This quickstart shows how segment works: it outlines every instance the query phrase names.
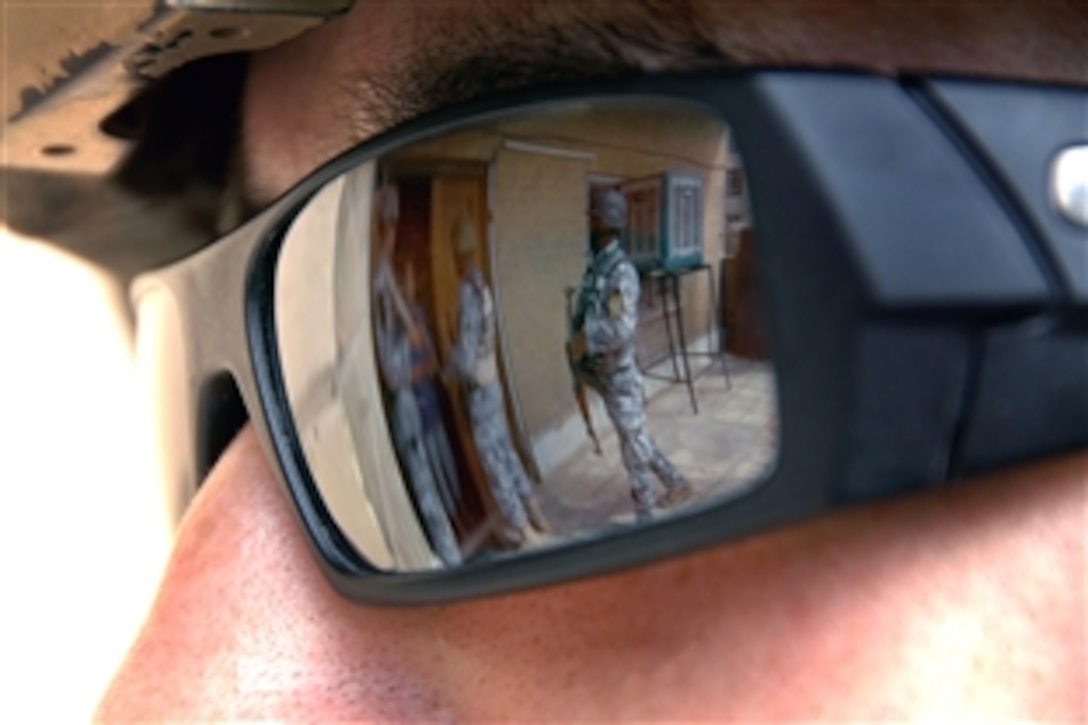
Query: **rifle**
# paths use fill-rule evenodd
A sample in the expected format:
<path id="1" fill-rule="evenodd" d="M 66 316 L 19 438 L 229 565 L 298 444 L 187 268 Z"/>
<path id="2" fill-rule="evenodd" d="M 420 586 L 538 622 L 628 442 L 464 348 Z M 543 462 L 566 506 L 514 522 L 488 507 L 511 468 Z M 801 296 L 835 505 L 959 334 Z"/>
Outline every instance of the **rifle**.
<path id="1" fill-rule="evenodd" d="M 571 349 L 570 341 L 568 340 L 565 349 L 569 369 L 572 379 L 573 391 L 577 405 L 585 426 L 586 432 L 593 444 L 593 450 L 598 455 L 602 455 L 602 451 L 598 437 L 593 426 L 592 419 L 587 399 L 586 385 L 581 378 L 579 361 L 574 358 Z M 566 308 L 568 323 L 568 333 L 572 339 L 575 333 L 572 305 L 572 296 L 576 288 L 566 288 Z"/>

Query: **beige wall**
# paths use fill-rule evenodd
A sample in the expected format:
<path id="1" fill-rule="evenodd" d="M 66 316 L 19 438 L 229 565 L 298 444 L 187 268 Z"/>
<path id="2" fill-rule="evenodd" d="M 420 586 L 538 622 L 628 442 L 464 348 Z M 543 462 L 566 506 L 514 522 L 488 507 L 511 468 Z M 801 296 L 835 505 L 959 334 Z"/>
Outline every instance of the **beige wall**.
<path id="1" fill-rule="evenodd" d="M 590 169 L 588 162 L 505 150 L 499 154 L 492 169 L 494 239 L 493 270 L 512 377 L 530 439 L 572 413 L 573 402 L 564 345 L 567 335 L 564 289 L 577 283 L 585 267 L 586 229 L 586 174 Z"/>

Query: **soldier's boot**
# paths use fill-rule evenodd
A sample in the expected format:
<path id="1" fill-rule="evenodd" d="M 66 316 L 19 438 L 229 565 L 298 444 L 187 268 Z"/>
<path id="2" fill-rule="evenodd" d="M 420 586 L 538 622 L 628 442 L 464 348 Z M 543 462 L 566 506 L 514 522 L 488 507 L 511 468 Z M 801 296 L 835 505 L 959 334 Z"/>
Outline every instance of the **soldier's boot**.
<path id="1" fill-rule="evenodd" d="M 540 532 L 531 526 L 527 526 L 522 530 L 526 540 L 522 548 L 529 548 L 542 546 L 552 541 L 553 537 L 549 534 Z"/>
<path id="2" fill-rule="evenodd" d="M 550 534 L 552 530 L 541 510 L 537 501 L 531 497 L 526 497 L 523 502 L 530 524 L 535 531 L 541 534 Z"/>
<path id="3" fill-rule="evenodd" d="M 500 526 L 496 532 L 497 537 L 505 548 L 519 548 L 526 543 L 526 535 L 524 531 L 509 523 L 505 523 Z"/>
<path id="4" fill-rule="evenodd" d="M 694 495 L 694 491 L 691 485 L 685 480 L 681 479 L 680 482 L 675 484 L 668 489 L 665 495 L 661 500 L 660 504 L 662 508 L 672 508 L 688 501 Z"/>

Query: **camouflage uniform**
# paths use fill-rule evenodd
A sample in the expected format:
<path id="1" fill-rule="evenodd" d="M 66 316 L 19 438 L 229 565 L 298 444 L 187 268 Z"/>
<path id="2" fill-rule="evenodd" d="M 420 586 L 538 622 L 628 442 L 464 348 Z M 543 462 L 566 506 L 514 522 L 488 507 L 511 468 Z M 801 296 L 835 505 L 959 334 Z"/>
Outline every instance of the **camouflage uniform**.
<path id="1" fill-rule="evenodd" d="M 522 463 L 512 444 L 507 423 L 503 392 L 497 375 L 496 346 L 496 329 L 493 298 L 480 270 L 473 265 L 465 272 L 460 285 L 458 338 L 453 353 L 453 363 L 459 376 L 465 383 L 467 403 L 473 439 L 494 498 L 507 521 L 519 530 L 524 530 L 529 522 L 526 504 L 531 494 L 531 485 Z"/>
<path id="2" fill-rule="evenodd" d="M 649 473 L 655 474 L 671 494 L 686 492 L 687 485 L 682 476 L 661 452 L 647 431 L 643 400 L 643 380 L 635 358 L 635 335 L 637 330 L 640 287 L 638 273 L 621 248 L 615 239 L 593 257 L 584 277 L 572 324 L 575 333 L 585 333 L 586 353 L 579 370 L 580 378 L 602 396 L 606 409 L 618 435 L 623 463 L 628 473 L 639 518 L 649 517 L 659 498 Z"/>
<path id="3" fill-rule="evenodd" d="M 442 416 L 442 405 L 434 371 L 437 358 L 428 330 L 426 318 L 419 304 L 413 306 L 413 323 L 419 336 L 412 345 L 412 391 L 419 409 L 423 441 L 437 489 L 447 513 L 452 517 L 457 513 L 460 496 L 457 468 Z"/>
<path id="4" fill-rule="evenodd" d="M 409 483 L 430 541 L 440 559 L 447 565 L 460 564 L 462 557 L 452 526 L 434 479 L 423 439 L 423 425 L 418 405 L 412 390 L 412 357 L 408 326 L 397 311 L 396 297 L 399 293 L 388 264 L 381 264 L 374 279 L 375 329 L 376 356 L 390 395 L 390 424 L 395 447 Z"/>

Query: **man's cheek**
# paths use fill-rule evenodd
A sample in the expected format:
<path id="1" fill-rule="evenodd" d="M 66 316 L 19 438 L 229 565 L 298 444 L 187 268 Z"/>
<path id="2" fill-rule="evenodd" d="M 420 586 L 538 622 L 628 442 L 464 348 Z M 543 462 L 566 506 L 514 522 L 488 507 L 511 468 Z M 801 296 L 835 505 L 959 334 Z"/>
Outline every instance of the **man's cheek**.
<path id="1" fill-rule="evenodd" d="M 448 719 L 446 707 L 402 655 L 402 645 L 411 645 L 404 611 L 360 607 L 338 596 L 320 573 L 254 435 L 247 428 L 227 450 L 199 492 L 185 518 L 158 599 L 137 642 L 102 703 L 98 715 L 104 719 L 206 719 L 258 717 Z"/>

